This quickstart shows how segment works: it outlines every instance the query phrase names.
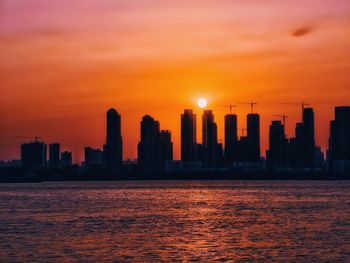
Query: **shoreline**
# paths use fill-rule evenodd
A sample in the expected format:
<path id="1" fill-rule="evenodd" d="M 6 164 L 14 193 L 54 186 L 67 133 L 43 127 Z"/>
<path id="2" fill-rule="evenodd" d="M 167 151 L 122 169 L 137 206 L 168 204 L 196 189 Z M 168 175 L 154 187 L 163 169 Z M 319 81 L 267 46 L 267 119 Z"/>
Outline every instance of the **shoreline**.
<path id="1" fill-rule="evenodd" d="M 308 181 L 312 180 L 323 181 L 350 180 L 350 174 L 332 174 L 324 171 L 314 172 L 316 171 L 304 172 L 297 171 L 289 172 L 280 172 L 258 171 L 251 172 L 241 171 L 213 171 L 191 172 L 163 173 L 141 173 L 137 172 L 109 173 L 103 170 L 89 171 L 65 170 L 44 170 L 30 171 L 17 168 L 11 168 L 7 169 L 0 169 L 0 183 L 31 183 L 50 182 L 73 181 L 153 181 L 157 180 L 162 181 L 197 181 L 201 180 L 214 181 L 224 181 L 222 180 L 235 181 L 239 180 L 246 181 L 266 181 L 279 180 L 284 181 L 288 180 L 301 181 Z"/>

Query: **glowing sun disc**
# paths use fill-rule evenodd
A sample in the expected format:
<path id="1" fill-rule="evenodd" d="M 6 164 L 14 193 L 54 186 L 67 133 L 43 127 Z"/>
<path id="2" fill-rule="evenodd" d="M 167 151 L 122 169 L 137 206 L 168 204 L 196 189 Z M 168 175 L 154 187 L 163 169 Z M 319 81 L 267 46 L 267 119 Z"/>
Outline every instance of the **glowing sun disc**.
<path id="1" fill-rule="evenodd" d="M 207 105 L 208 104 L 206 99 L 205 98 L 201 98 L 199 99 L 198 99 L 197 103 L 198 107 L 202 108 L 202 109 L 206 107 Z"/>

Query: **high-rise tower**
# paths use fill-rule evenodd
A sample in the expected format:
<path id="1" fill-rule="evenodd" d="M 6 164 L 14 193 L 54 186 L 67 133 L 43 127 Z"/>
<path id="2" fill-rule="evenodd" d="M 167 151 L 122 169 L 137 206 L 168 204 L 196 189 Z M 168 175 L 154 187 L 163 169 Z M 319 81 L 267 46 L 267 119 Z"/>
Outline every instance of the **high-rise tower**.
<path id="1" fill-rule="evenodd" d="M 138 145 L 138 163 L 140 168 L 142 172 L 152 172 L 157 170 L 158 160 L 158 151 L 160 128 L 159 122 L 154 120 L 151 116 L 147 115 L 142 118 L 141 124 L 141 137 L 140 141 Z"/>
<path id="2" fill-rule="evenodd" d="M 281 121 L 272 121 L 272 124 L 270 125 L 269 136 L 269 150 L 267 150 L 267 155 L 266 153 L 267 161 L 267 165 L 269 169 L 278 168 L 282 168 L 286 167 L 287 161 L 287 140 L 285 134 L 285 128 Z"/>
<path id="3" fill-rule="evenodd" d="M 256 162 L 260 161 L 260 116 L 257 114 L 248 114 L 247 117 L 247 131 L 248 149 L 249 155 L 248 159 L 252 162 Z"/>
<path id="4" fill-rule="evenodd" d="M 60 167 L 60 144 L 56 143 L 49 145 L 49 164 L 50 168 L 56 169 Z"/>
<path id="5" fill-rule="evenodd" d="M 204 164 L 207 166 L 213 166 L 216 164 L 217 160 L 217 126 L 215 122 L 214 121 L 214 116 L 211 110 L 204 110 L 202 118 L 202 144 L 204 148 L 205 154 L 205 159 Z"/>
<path id="6" fill-rule="evenodd" d="M 350 106 L 335 107 L 335 120 L 331 121 L 329 145 L 329 163 L 331 170 L 336 172 L 343 171 L 350 169 Z"/>
<path id="7" fill-rule="evenodd" d="M 303 126 L 304 146 L 304 150 L 305 156 L 304 165 L 307 167 L 313 167 L 314 165 L 315 153 L 315 139 L 314 118 L 314 113 L 312 108 L 304 108 L 303 111 Z"/>
<path id="8" fill-rule="evenodd" d="M 182 115 L 181 116 L 181 160 L 184 162 L 194 162 L 197 160 L 196 147 L 196 116 L 191 109 L 186 109 Z"/>
<path id="9" fill-rule="evenodd" d="M 104 147 L 105 166 L 107 170 L 114 171 L 121 171 L 122 167 L 122 147 L 121 124 L 121 117 L 115 109 L 111 108 L 107 113 L 107 130 L 106 143 Z"/>
<path id="10" fill-rule="evenodd" d="M 233 162 L 235 153 L 235 146 L 237 146 L 238 137 L 237 134 L 237 115 L 233 114 L 227 114 L 229 115 L 225 115 L 225 150 L 224 148 L 225 154 L 224 153 L 226 162 Z"/>

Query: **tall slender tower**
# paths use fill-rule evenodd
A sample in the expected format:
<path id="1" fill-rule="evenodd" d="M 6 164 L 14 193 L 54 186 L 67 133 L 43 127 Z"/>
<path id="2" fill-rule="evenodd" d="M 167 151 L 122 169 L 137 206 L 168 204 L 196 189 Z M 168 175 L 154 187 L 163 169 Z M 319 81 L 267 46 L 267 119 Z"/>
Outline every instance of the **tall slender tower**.
<path id="1" fill-rule="evenodd" d="M 238 139 L 237 134 L 237 115 L 233 114 L 229 114 L 225 116 L 225 160 L 228 162 L 232 162 L 234 159 L 234 155 L 235 149 L 234 149 L 237 144 Z"/>
<path id="2" fill-rule="evenodd" d="M 350 106 L 341 106 L 335 108 L 335 120 L 331 121 L 331 125 L 329 145 L 329 164 L 332 171 L 345 171 L 350 169 Z M 348 166 L 348 169 L 345 168 Z"/>
<path id="3" fill-rule="evenodd" d="M 164 163 L 167 161 L 172 161 L 173 159 L 173 144 L 171 140 L 171 134 L 170 130 L 161 130 L 159 136 L 158 156 L 158 159 L 159 165 L 161 169 L 164 168 Z"/>
<path id="4" fill-rule="evenodd" d="M 213 166 L 216 164 L 217 160 L 217 126 L 215 122 L 214 121 L 214 116 L 211 110 L 204 110 L 202 118 L 202 143 L 205 153 L 205 162 L 204 164 L 208 166 Z"/>
<path id="5" fill-rule="evenodd" d="M 114 171 L 121 171 L 122 167 L 122 147 L 121 124 L 121 117 L 115 109 L 111 108 L 107 113 L 107 130 L 106 143 L 104 147 L 105 166 L 107 170 Z"/>
<path id="6" fill-rule="evenodd" d="M 141 139 L 138 145 L 138 163 L 140 168 L 142 172 L 147 172 L 145 173 L 153 172 L 157 170 L 158 163 L 159 141 L 160 131 L 160 127 L 159 122 L 154 120 L 151 116 L 145 115 L 141 122 Z"/>
<path id="7" fill-rule="evenodd" d="M 25 168 L 32 168 L 36 169 L 43 168 L 46 166 L 46 156 L 47 150 L 46 146 L 44 142 L 36 141 L 33 142 L 25 143 L 21 145 L 21 158 L 22 166 Z"/>
<path id="8" fill-rule="evenodd" d="M 304 141 L 305 165 L 307 167 L 313 167 L 314 165 L 315 151 L 315 139 L 314 118 L 314 113 L 312 108 L 306 108 L 304 109 L 303 110 L 303 131 Z"/>
<path id="9" fill-rule="evenodd" d="M 248 114 L 247 117 L 247 136 L 249 151 L 249 161 L 253 162 L 257 162 L 260 161 L 260 116 L 257 114 Z"/>
<path id="10" fill-rule="evenodd" d="M 60 145 L 58 143 L 54 143 L 49 145 L 49 164 L 50 168 L 56 169 L 60 167 Z"/>
<path id="11" fill-rule="evenodd" d="M 196 116 L 191 109 L 186 109 L 182 115 L 181 116 L 181 160 L 184 162 L 194 162 L 197 160 L 196 147 Z"/>
<path id="12" fill-rule="evenodd" d="M 267 150 L 267 155 L 266 153 L 267 160 L 267 164 L 268 168 L 272 170 L 275 168 L 282 168 L 286 167 L 287 161 L 287 141 L 285 133 L 285 128 L 281 121 L 272 121 L 269 131 L 269 150 Z"/>

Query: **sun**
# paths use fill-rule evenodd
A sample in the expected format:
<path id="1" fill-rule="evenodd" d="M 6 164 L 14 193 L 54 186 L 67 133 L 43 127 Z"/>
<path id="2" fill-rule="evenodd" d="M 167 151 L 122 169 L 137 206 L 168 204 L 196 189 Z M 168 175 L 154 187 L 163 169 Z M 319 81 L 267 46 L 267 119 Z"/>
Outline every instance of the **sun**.
<path id="1" fill-rule="evenodd" d="M 206 99 L 205 98 L 202 98 L 198 99 L 197 103 L 198 107 L 202 108 L 202 109 L 206 107 L 208 103 Z"/>

